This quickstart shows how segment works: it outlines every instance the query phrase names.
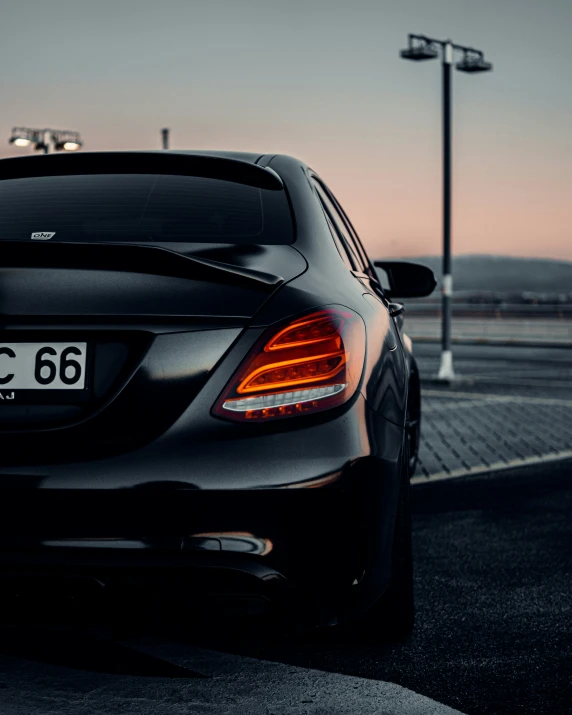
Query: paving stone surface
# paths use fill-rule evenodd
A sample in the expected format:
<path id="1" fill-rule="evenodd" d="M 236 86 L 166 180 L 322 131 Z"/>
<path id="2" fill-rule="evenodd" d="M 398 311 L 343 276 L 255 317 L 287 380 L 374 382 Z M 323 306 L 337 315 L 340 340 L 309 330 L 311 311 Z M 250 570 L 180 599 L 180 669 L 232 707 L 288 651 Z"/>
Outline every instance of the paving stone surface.
<path id="1" fill-rule="evenodd" d="M 457 389 L 430 387 L 423 388 L 422 442 L 419 462 L 414 481 L 458 476 L 490 470 L 572 456 L 572 399 L 507 393 L 461 388 Z"/>

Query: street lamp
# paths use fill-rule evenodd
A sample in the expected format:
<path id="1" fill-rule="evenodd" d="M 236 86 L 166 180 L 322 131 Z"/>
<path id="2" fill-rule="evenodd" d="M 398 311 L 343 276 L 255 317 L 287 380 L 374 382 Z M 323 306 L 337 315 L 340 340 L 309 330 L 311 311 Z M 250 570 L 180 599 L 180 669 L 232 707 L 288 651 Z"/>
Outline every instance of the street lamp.
<path id="1" fill-rule="evenodd" d="M 41 129 L 36 129 L 25 127 L 14 127 L 9 142 L 19 147 L 26 147 L 34 143 L 34 149 L 48 154 L 50 150 L 50 144 L 53 144 L 54 149 L 57 151 L 61 150 L 70 151 L 78 150 L 82 145 L 82 141 L 78 132 L 63 130 Z"/>
<path id="2" fill-rule="evenodd" d="M 26 147 L 30 145 L 31 141 L 30 139 L 23 137 L 18 137 L 20 136 L 12 138 L 11 139 L 10 141 L 19 147 Z"/>
<path id="3" fill-rule="evenodd" d="M 438 379 L 445 381 L 451 381 L 455 378 L 451 345 L 452 283 L 451 258 L 451 67 L 455 50 L 463 53 L 462 59 L 456 64 L 457 70 L 469 73 L 492 71 L 492 65 L 484 60 L 484 56 L 482 51 L 456 44 L 449 40 L 442 41 L 422 35 L 408 34 L 408 47 L 399 53 L 402 58 L 416 61 L 420 61 L 438 58 L 440 48 L 442 61 L 443 108 L 443 249 L 442 304 L 442 351 Z"/>

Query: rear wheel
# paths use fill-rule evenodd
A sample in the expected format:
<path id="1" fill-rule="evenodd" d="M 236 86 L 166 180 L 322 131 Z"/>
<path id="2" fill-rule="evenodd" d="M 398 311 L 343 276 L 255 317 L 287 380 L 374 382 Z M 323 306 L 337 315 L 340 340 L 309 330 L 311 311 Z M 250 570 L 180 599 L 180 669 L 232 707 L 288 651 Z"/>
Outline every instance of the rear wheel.
<path id="1" fill-rule="evenodd" d="M 413 562 L 412 555 L 410 482 L 408 445 L 406 439 L 401 477 L 392 553 L 392 577 L 389 585 L 383 595 L 368 612 L 350 626 L 352 633 L 370 641 L 396 641 L 404 639 L 411 634 L 414 624 Z"/>
<path id="2" fill-rule="evenodd" d="M 411 382 L 410 387 L 410 395 L 406 421 L 406 433 L 408 454 L 409 474 L 410 477 L 414 475 L 417 465 L 420 447 L 421 431 L 421 399 L 418 378 L 415 377 Z"/>

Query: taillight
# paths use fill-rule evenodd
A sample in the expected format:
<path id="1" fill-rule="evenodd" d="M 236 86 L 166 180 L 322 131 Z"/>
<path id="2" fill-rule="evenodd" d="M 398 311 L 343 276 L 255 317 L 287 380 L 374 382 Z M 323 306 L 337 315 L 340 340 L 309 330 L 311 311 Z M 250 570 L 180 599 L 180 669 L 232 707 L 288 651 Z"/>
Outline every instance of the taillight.
<path id="1" fill-rule="evenodd" d="M 345 309 L 325 309 L 299 318 L 278 329 L 267 330 L 248 355 L 215 404 L 212 412 L 217 416 L 240 421 L 258 422 L 316 412 L 338 406 L 350 399 L 357 389 L 363 368 L 365 355 L 365 328 L 362 319 L 350 310 Z"/>

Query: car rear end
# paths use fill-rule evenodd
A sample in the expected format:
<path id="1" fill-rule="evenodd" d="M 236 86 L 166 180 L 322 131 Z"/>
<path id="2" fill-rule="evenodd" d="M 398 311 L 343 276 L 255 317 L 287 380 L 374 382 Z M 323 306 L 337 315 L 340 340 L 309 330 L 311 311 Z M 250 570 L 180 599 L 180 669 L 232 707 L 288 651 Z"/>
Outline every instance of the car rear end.
<path id="1" fill-rule="evenodd" d="M 392 503 L 394 483 L 373 478 L 368 466 L 371 450 L 363 425 L 379 420 L 379 434 L 400 431 L 372 412 L 359 390 L 366 335 L 361 317 L 342 305 L 309 310 L 279 307 L 269 326 L 257 319 L 278 293 L 307 270 L 307 262 L 293 246 L 294 224 L 283 182 L 270 170 L 236 159 L 134 153 L 5 160 L 0 164 L 0 301 L 2 320 L 0 351 L 0 485 L 4 515 L 0 525 L 0 561 L 5 593 L 25 593 L 41 600 L 48 593 L 103 590 L 174 595 L 188 604 L 203 596 L 259 604 L 297 604 L 313 622 L 328 622 L 364 572 L 365 514 L 371 494 Z"/>

